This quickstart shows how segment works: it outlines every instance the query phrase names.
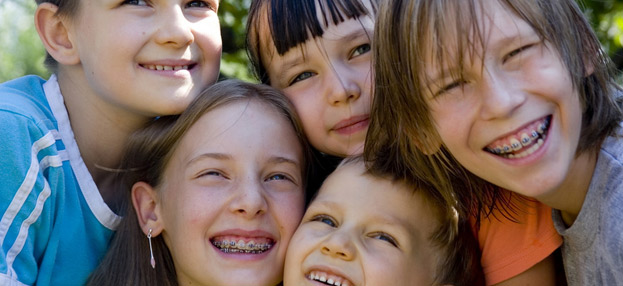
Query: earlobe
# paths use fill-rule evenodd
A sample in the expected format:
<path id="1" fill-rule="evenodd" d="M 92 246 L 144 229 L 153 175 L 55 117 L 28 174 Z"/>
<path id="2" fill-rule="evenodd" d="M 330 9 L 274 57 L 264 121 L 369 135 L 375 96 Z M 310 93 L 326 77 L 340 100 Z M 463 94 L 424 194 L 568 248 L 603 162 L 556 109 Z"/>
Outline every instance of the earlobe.
<path id="1" fill-rule="evenodd" d="M 35 25 L 40 38 L 48 53 L 59 63 L 65 65 L 71 65 L 78 64 L 80 61 L 77 49 L 70 36 L 68 28 L 69 20 L 56 15 L 58 8 L 56 5 L 46 2 L 38 5 L 35 15 Z"/>
<path id="2" fill-rule="evenodd" d="M 159 212 L 160 212 L 160 208 L 157 191 L 152 186 L 144 182 L 136 182 L 132 188 L 131 195 L 132 203 L 138 219 L 138 222 L 144 234 L 148 235 L 150 228 L 152 231 L 152 236 L 157 236 L 163 231 L 162 221 Z"/>

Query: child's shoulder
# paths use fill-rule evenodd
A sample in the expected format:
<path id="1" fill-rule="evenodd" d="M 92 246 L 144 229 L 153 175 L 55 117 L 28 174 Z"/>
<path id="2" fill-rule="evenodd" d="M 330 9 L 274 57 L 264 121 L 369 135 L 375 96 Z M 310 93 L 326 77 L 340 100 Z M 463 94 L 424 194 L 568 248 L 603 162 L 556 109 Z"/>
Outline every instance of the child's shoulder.
<path id="1" fill-rule="evenodd" d="M 601 152 L 616 161 L 623 165 L 623 122 L 619 122 L 618 127 L 614 131 L 612 135 L 606 138 L 601 146 Z"/>
<path id="2" fill-rule="evenodd" d="M 21 117 L 29 118 L 35 121 L 39 121 L 47 119 L 52 119 L 53 117 L 44 89 L 44 85 L 47 81 L 38 76 L 30 75 L 11 80 L 4 83 L 0 84 L 0 110 L 4 116 Z M 58 89 L 54 76 L 50 81 L 54 89 Z"/>

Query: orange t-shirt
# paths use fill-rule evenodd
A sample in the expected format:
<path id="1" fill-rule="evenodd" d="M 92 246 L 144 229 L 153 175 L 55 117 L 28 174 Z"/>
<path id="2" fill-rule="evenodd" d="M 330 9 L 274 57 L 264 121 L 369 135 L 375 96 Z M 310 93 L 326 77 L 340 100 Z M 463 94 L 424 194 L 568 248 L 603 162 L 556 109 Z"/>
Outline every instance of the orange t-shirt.
<path id="1" fill-rule="evenodd" d="M 481 219 L 480 227 L 477 234 L 482 256 L 481 262 L 487 286 L 502 282 L 527 270 L 552 254 L 562 243 L 562 239 L 554 228 L 551 215 L 551 208 L 535 200 L 522 199 L 514 194 L 511 198 L 514 205 L 512 216 L 517 222 L 511 221 L 498 212 L 495 216 Z"/>

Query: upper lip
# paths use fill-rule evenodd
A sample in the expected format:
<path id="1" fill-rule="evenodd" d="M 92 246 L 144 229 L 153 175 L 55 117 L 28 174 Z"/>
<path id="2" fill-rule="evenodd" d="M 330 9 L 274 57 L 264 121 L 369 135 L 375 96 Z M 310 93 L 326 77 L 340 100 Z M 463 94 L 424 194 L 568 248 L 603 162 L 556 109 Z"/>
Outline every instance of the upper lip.
<path id="1" fill-rule="evenodd" d="M 352 285 L 359 285 L 359 283 L 355 283 L 353 279 L 338 269 L 328 266 L 315 265 L 308 268 L 305 272 L 307 274 L 312 272 L 313 271 L 319 271 L 324 272 L 338 276 L 339 276 L 349 281 L 351 286 Z"/>
<path id="2" fill-rule="evenodd" d="M 367 114 L 363 114 L 365 115 L 361 115 L 353 116 L 351 117 L 340 121 L 336 124 L 334 125 L 332 129 L 336 130 L 350 126 L 362 121 L 368 120 L 369 119 L 369 115 Z"/>

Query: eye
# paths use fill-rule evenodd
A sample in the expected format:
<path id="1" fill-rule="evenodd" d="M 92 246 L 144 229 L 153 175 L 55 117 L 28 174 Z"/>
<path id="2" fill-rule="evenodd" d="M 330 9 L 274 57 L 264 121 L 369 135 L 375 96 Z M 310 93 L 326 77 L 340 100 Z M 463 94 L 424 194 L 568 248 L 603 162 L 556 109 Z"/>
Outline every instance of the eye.
<path id="1" fill-rule="evenodd" d="M 210 170 L 206 170 L 206 171 L 199 173 L 200 174 L 196 177 L 219 177 L 226 178 L 223 173 L 219 172 L 220 171 Z"/>
<path id="2" fill-rule="evenodd" d="M 370 52 L 371 48 L 371 45 L 368 43 L 364 44 L 363 44 L 355 48 L 351 54 L 351 58 L 354 57 Z"/>
<path id="3" fill-rule="evenodd" d="M 266 181 L 279 180 L 289 180 L 289 177 L 283 174 L 274 174 L 270 176 L 266 179 Z"/>
<path id="4" fill-rule="evenodd" d="M 512 51 L 503 57 L 502 62 L 503 60 L 503 63 L 507 62 L 508 60 L 526 50 L 534 46 L 536 44 L 528 44 L 530 45 L 526 45 Z"/>
<path id="5" fill-rule="evenodd" d="M 296 83 L 307 79 L 310 78 L 315 75 L 315 73 L 307 71 L 299 74 L 290 82 L 290 86 Z"/>
<path id="6" fill-rule="evenodd" d="M 216 11 L 216 7 L 214 7 L 214 5 L 208 2 L 204 1 L 191 1 L 186 4 L 186 7 L 191 8 L 208 8 Z"/>
<path id="7" fill-rule="evenodd" d="M 331 216 L 325 215 L 316 215 L 310 220 L 313 221 L 320 222 L 328 225 L 332 227 L 337 227 L 337 223 Z"/>
<path id="8" fill-rule="evenodd" d="M 147 1 L 143 0 L 127 0 L 123 2 L 122 1 L 122 5 L 129 5 L 146 6 L 148 4 Z"/>
<path id="9" fill-rule="evenodd" d="M 383 232 L 377 232 L 379 233 L 374 233 L 370 235 L 371 238 L 378 239 L 384 241 L 394 246 L 394 247 L 398 247 L 398 244 L 395 238 L 388 234 Z"/>
<path id="10" fill-rule="evenodd" d="M 463 79 L 459 79 L 459 80 L 453 82 L 445 86 L 438 91 L 433 95 L 436 97 L 442 95 L 445 93 L 449 92 L 456 88 L 461 87 L 467 83 L 467 81 Z"/>

